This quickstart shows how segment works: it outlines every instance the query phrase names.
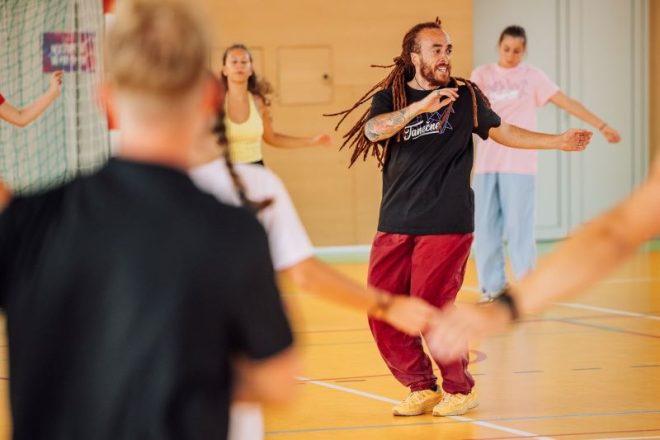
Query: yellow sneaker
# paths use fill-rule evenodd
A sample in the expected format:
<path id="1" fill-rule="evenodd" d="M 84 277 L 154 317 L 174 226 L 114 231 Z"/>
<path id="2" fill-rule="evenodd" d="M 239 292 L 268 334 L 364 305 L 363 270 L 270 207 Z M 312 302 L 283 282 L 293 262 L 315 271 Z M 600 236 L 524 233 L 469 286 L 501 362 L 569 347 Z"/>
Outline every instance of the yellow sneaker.
<path id="1" fill-rule="evenodd" d="M 469 394 L 456 394 L 444 393 L 442 399 L 433 409 L 433 416 L 452 416 L 464 414 L 471 409 L 477 407 L 479 403 L 476 391 L 472 390 Z"/>
<path id="2" fill-rule="evenodd" d="M 401 403 L 393 407 L 393 415 L 398 416 L 411 416 L 420 415 L 431 411 L 434 406 L 442 399 L 442 390 L 435 391 L 428 389 L 424 390 L 411 392 Z"/>

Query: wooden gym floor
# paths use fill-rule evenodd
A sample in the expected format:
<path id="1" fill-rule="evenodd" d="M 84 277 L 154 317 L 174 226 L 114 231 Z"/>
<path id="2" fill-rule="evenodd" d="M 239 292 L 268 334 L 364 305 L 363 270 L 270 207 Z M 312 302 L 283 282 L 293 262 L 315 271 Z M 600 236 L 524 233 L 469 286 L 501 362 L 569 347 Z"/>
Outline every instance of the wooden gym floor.
<path id="1" fill-rule="evenodd" d="M 564 300 L 541 315 L 528 318 L 508 334 L 489 339 L 473 346 L 471 371 L 476 379 L 481 405 L 463 417 L 435 418 L 430 415 L 397 419 L 390 414 L 391 406 L 406 395 L 407 391 L 392 378 L 378 354 L 363 316 L 285 287 L 285 298 L 290 311 L 303 364 L 295 403 L 286 409 L 266 409 L 267 440 L 378 439 L 472 439 L 489 440 L 532 438 L 577 440 L 582 439 L 660 439 L 660 253 L 641 254 L 611 277 L 580 297 Z M 3 334 L 0 362 L 0 439 L 9 438 L 7 351 Z M 477 298 L 474 266 L 472 260 L 458 301 L 473 301 Z M 361 281 L 366 279 L 366 264 L 334 264 L 337 269 Z"/>
<path id="2" fill-rule="evenodd" d="M 266 414 L 267 438 L 272 440 L 371 439 L 485 439 L 550 438 L 571 440 L 586 439 L 660 439 L 660 253 L 646 253 L 640 255 L 604 282 L 579 297 L 562 301 L 543 314 L 526 319 L 508 334 L 483 341 L 473 346 L 471 371 L 476 379 L 481 405 L 462 417 L 437 418 L 430 415 L 403 418 L 391 416 L 391 406 L 408 393 L 390 374 L 375 347 L 364 316 L 341 308 L 315 297 L 286 289 L 286 296 L 303 361 L 303 371 L 298 384 L 296 403 L 286 409 L 267 409 Z M 474 265 L 472 260 L 458 301 L 475 301 L 477 297 Z M 361 281 L 366 280 L 366 264 L 334 264 L 339 270 Z"/>

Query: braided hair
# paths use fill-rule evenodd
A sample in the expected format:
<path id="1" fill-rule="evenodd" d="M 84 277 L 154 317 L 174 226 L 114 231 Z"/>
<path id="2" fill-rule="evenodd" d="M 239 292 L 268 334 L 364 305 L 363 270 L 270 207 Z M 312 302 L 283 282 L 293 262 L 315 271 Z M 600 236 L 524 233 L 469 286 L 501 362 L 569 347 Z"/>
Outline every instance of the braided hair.
<path id="1" fill-rule="evenodd" d="M 420 23 L 414 26 L 406 33 L 403 39 L 401 54 L 393 59 L 393 65 L 371 65 L 371 67 L 386 68 L 391 68 L 390 73 L 383 79 L 366 92 L 352 107 L 336 113 L 324 114 L 324 116 L 342 116 L 334 129 L 338 130 L 343 121 L 356 109 L 373 98 L 375 94 L 382 90 L 391 89 L 393 101 L 393 112 L 408 106 L 405 90 L 406 83 L 415 77 L 415 68 L 410 54 L 419 52 L 421 48 L 417 39 L 419 32 L 425 29 L 442 29 L 440 18 L 436 17 L 436 21 Z M 387 149 L 391 138 L 383 141 L 375 142 L 370 141 L 364 133 L 364 126 L 370 118 L 371 107 L 370 105 L 355 124 L 343 137 L 344 141 L 341 146 L 340 150 L 347 146 L 353 149 L 349 167 L 353 165 L 361 155 L 364 161 L 370 154 L 377 159 L 379 167 L 383 166 L 387 157 Z M 463 78 L 451 77 L 448 86 L 458 87 L 460 83 L 466 85 L 472 95 L 473 121 L 474 126 L 478 127 L 477 110 L 477 92 L 490 108 L 489 101 L 478 88 L 475 84 Z M 440 122 L 441 126 L 445 124 L 451 112 L 453 105 L 452 101 Z M 397 141 L 401 140 L 401 131 L 397 135 Z"/>
<path id="2" fill-rule="evenodd" d="M 223 99 L 219 100 L 217 114 L 212 130 L 216 137 L 216 141 L 222 151 L 226 166 L 236 192 L 238 194 L 241 206 L 246 208 L 256 214 L 273 203 L 273 199 L 267 199 L 256 202 L 249 199 L 246 194 L 246 188 L 244 182 L 236 171 L 234 164 L 229 153 L 228 141 L 226 133 L 225 114 L 224 110 Z M 227 85 L 220 82 L 221 91 L 221 95 L 224 95 L 223 87 Z"/>

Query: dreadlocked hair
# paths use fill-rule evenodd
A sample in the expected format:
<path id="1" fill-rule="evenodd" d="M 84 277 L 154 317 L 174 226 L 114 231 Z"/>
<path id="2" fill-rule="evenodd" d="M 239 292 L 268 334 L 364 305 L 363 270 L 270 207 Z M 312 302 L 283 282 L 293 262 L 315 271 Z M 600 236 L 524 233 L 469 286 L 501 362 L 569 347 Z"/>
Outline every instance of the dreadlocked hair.
<path id="1" fill-rule="evenodd" d="M 258 78 L 253 67 L 252 72 L 248 79 L 248 90 L 252 95 L 259 96 L 263 101 L 266 106 L 270 106 L 271 102 L 268 96 L 273 92 L 270 82 Z M 253 62 L 253 57 L 251 51 L 243 44 L 237 43 L 228 47 L 223 53 L 222 62 L 223 66 L 225 65 L 228 54 L 233 50 L 241 50 L 247 53 L 251 64 Z M 226 90 L 228 89 L 228 80 L 222 71 L 220 75 Z"/>
<path id="2" fill-rule="evenodd" d="M 229 153 L 228 142 L 226 134 L 226 128 L 224 110 L 220 105 L 212 131 L 216 136 L 217 143 L 221 148 L 225 163 L 233 185 L 235 190 L 238 194 L 241 206 L 245 207 L 250 211 L 255 214 L 274 203 L 272 199 L 267 199 L 256 202 L 249 199 L 246 194 L 246 188 L 243 181 L 236 171 L 233 162 Z"/>
<path id="3" fill-rule="evenodd" d="M 408 106 L 405 90 L 406 83 L 415 77 L 415 68 L 411 57 L 411 53 L 419 53 L 420 47 L 417 38 L 419 32 L 425 29 L 442 29 L 441 21 L 437 16 L 435 21 L 417 24 L 408 31 L 403 38 L 401 54 L 393 59 L 393 65 L 371 65 L 371 67 L 391 69 L 388 75 L 370 89 L 349 108 L 336 113 L 324 114 L 325 117 L 342 116 L 335 127 L 336 132 L 343 122 L 352 112 L 365 103 L 371 101 L 375 94 L 382 90 L 391 89 L 393 104 L 393 112 Z M 379 167 L 383 167 L 387 158 L 388 146 L 391 138 L 380 142 L 372 142 L 365 136 L 364 127 L 370 118 L 371 106 L 369 106 L 350 130 L 343 136 L 343 140 L 340 150 L 347 146 L 353 150 L 350 162 L 349 169 L 361 156 L 364 162 L 370 154 L 377 159 Z M 473 126 L 478 127 L 477 110 L 477 92 L 490 109 L 490 104 L 488 100 L 475 84 L 465 79 L 457 77 L 451 77 L 448 86 L 458 87 L 460 83 L 466 85 L 472 97 L 473 117 Z M 448 105 L 441 122 L 441 126 L 445 124 L 452 110 L 453 102 Z M 401 141 L 401 131 L 396 136 L 397 141 Z"/>

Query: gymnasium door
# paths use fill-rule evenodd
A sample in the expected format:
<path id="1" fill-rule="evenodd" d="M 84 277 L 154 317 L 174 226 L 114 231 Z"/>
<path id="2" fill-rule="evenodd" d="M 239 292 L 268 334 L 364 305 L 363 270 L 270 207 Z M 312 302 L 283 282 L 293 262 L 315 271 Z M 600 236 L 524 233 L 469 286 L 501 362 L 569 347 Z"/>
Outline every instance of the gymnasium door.
<path id="1" fill-rule="evenodd" d="M 542 239 L 562 238 L 571 229 L 608 208 L 626 196 L 645 177 L 648 159 L 647 100 L 644 92 L 647 88 L 648 0 L 474 0 L 474 66 L 497 61 L 496 46 L 500 31 L 512 23 L 524 26 L 528 36 L 528 54 L 525 61 L 542 69 L 570 96 L 580 101 L 618 130 L 623 138 L 620 144 L 609 145 L 596 129 L 589 149 L 582 153 L 541 152 L 539 156 L 539 172 L 537 186 L 537 238 Z M 549 104 L 539 111 L 539 130 L 559 133 L 569 127 L 586 127 L 582 122 Z"/>

